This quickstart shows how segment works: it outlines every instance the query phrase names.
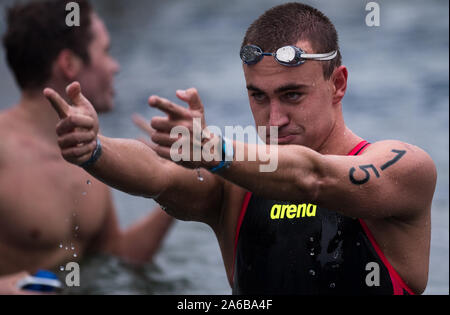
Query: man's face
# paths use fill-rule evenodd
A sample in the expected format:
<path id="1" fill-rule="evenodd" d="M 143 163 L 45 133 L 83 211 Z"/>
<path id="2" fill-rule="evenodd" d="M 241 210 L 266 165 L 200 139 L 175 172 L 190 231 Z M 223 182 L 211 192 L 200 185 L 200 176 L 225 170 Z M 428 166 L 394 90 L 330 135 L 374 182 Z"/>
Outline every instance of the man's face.
<path id="1" fill-rule="evenodd" d="M 251 109 L 257 126 L 265 126 L 268 133 L 271 126 L 279 127 L 278 144 L 294 144 L 303 145 L 318 150 L 330 134 L 334 126 L 336 113 L 335 106 L 333 106 L 333 98 L 334 88 L 331 80 L 325 81 L 323 74 L 323 69 L 320 61 L 307 61 L 302 65 L 295 67 L 289 67 L 278 64 L 273 56 L 265 56 L 258 64 L 249 66 L 244 65 L 244 69 Z M 296 45 L 308 53 L 314 53 L 309 42 L 300 41 Z M 267 133 L 266 143 L 271 142 Z"/>
<path id="2" fill-rule="evenodd" d="M 88 49 L 90 57 L 90 64 L 84 64 L 77 79 L 80 83 L 83 89 L 83 94 L 91 101 L 97 112 L 109 112 L 114 106 L 114 76 L 119 70 L 119 64 L 109 55 L 110 41 L 108 32 L 103 22 L 96 14 L 92 14 L 91 21 L 91 30 L 93 37 Z"/>

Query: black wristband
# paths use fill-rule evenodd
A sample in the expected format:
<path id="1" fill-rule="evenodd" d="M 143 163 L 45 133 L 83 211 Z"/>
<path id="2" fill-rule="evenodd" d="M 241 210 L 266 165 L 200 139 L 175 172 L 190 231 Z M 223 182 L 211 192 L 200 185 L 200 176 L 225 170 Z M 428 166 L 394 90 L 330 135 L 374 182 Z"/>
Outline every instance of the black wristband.
<path id="1" fill-rule="evenodd" d="M 85 169 L 95 164 L 100 157 L 102 153 L 102 148 L 100 140 L 97 137 L 97 145 L 90 159 L 84 163 L 79 166 L 83 168 Z"/>

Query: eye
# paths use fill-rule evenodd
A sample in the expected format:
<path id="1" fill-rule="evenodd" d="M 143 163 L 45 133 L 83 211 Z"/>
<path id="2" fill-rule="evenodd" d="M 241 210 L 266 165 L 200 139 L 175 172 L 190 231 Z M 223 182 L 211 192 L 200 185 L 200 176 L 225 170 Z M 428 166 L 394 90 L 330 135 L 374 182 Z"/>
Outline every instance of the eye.
<path id="1" fill-rule="evenodd" d="M 302 94 L 297 92 L 288 92 L 283 95 L 283 97 L 284 99 L 289 102 L 295 102 L 299 100 L 302 96 Z"/>
<path id="2" fill-rule="evenodd" d="M 266 99 L 266 95 L 263 93 L 256 92 L 251 94 L 252 98 L 257 102 L 262 102 Z"/>

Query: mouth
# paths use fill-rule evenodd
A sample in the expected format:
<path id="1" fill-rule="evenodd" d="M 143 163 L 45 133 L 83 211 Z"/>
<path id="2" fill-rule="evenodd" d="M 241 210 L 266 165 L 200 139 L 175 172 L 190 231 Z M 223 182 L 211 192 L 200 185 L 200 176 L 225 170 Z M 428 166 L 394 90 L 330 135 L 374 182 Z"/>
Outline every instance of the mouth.
<path id="1" fill-rule="evenodd" d="M 279 135 L 278 138 L 276 138 L 278 144 L 288 144 L 292 142 L 295 138 L 295 135 L 289 134 L 285 135 Z M 267 143 L 270 143 L 270 136 L 267 136 L 266 139 L 267 139 Z"/>

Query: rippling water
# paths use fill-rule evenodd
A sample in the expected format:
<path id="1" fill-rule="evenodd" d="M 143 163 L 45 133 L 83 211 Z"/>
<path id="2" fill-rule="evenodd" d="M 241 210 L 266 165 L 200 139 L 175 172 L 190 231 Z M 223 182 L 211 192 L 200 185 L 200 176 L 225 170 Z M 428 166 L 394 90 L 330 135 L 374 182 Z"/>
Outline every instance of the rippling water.
<path id="1" fill-rule="evenodd" d="M 448 1 L 377 1 L 381 8 L 381 27 L 371 29 L 365 25 L 365 1 L 339 0 L 341 1 L 306 1 L 317 7 L 330 17 L 339 32 L 344 63 L 349 69 L 349 87 L 344 102 L 344 112 L 347 123 L 353 131 L 370 141 L 385 139 L 399 139 L 422 147 L 431 155 L 438 167 L 439 177 L 433 207 L 430 277 L 426 294 L 449 294 L 449 197 L 449 170 L 448 166 L 449 138 L 448 104 L 449 100 Z M 241 41 L 248 25 L 267 9 L 283 2 L 274 0 L 242 1 L 235 0 L 221 1 L 194 0 L 150 1 L 98 0 L 93 3 L 109 28 L 113 42 L 112 54 L 120 61 L 122 72 L 117 76 L 116 86 L 118 91 L 116 111 L 101 118 L 103 133 L 112 137 L 137 137 L 139 132 L 128 118 L 134 111 L 149 117 L 160 114 L 146 105 L 148 95 L 157 94 L 175 100 L 174 90 L 194 86 L 199 89 L 206 107 L 207 122 L 216 126 L 254 124 L 248 104 L 241 64 L 238 54 Z M 82 264 L 82 289 L 67 293 L 171 294 L 230 294 L 217 242 L 211 230 L 203 224 L 179 222 L 174 227 L 153 264 L 140 268 L 129 266 L 114 258 L 99 256 L 85 260 Z M 128 196 L 115 190 L 114 195 L 117 204 L 121 225 L 125 227 L 148 213 L 154 205 L 154 201 Z M 17 101 L 18 92 L 4 62 L 4 52 L 0 51 L 0 91 L 2 98 L 0 109 L 5 108 Z M 1 1 L 1 8 L 13 1 Z M 2 18 L 0 26 L 3 33 L 4 23 Z"/>

